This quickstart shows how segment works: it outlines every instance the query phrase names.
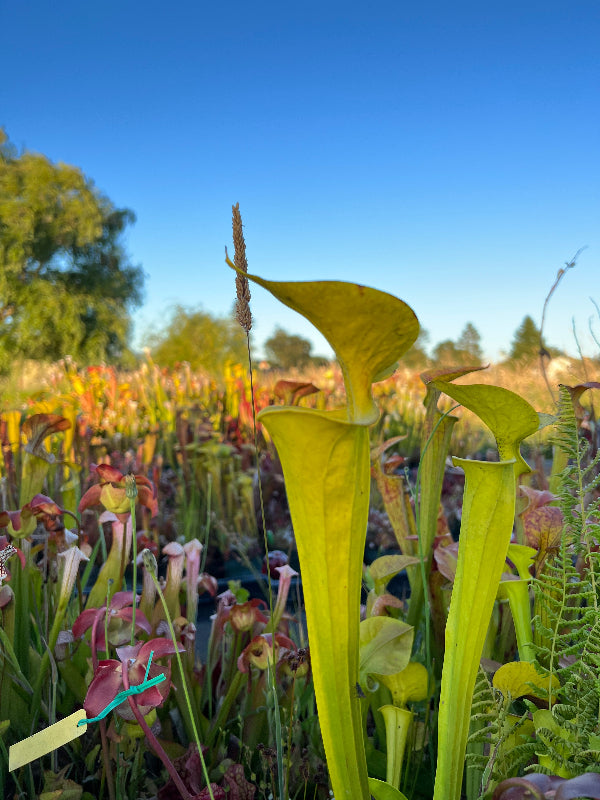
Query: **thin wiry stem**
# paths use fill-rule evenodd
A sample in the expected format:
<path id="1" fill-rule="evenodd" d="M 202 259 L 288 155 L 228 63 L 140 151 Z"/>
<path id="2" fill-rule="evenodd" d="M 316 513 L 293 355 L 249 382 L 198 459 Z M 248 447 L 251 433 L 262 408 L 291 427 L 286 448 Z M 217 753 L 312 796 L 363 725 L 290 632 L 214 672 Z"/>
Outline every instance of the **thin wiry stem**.
<path id="1" fill-rule="evenodd" d="M 253 378 L 253 365 L 250 344 L 250 330 L 252 326 L 252 318 L 249 304 L 250 298 L 249 282 L 245 275 L 248 271 L 246 248 L 240 211 L 238 202 L 232 209 L 233 220 L 234 262 L 236 269 L 236 316 L 246 335 L 250 385 L 254 445 L 256 456 L 258 490 L 267 570 L 267 578 L 270 618 L 273 619 L 274 609 L 272 585 L 270 573 L 269 552 L 260 467 L 259 450 Z M 278 766 L 278 776 L 280 800 L 284 800 L 283 743 L 281 733 L 281 724 L 274 669 L 269 669 L 268 675 L 276 727 L 276 743 Z"/>
<path id="2" fill-rule="evenodd" d="M 575 320 L 573 317 L 572 323 L 573 329 L 573 333 L 579 355 L 582 365 L 584 377 L 586 382 L 588 382 L 589 378 L 584 356 L 580 344 L 579 339 L 576 332 Z M 592 419 L 595 420 L 596 418 L 594 404 L 592 395 L 590 399 L 590 410 Z"/>
<path id="3" fill-rule="evenodd" d="M 272 589 L 268 561 L 268 544 L 265 511 L 259 460 L 259 450 L 256 413 L 254 398 L 253 371 L 252 360 L 249 337 L 247 337 L 247 348 L 249 368 L 249 373 L 251 400 L 253 427 L 253 438 L 256 456 L 258 489 L 261 518 L 263 533 L 263 541 L 265 549 L 265 556 L 267 560 L 267 569 L 269 578 L 268 582 L 269 601 L 270 613 L 273 614 L 273 602 Z"/>
<path id="4" fill-rule="evenodd" d="M 590 317 L 589 322 L 589 327 L 590 333 L 596 345 L 600 348 L 600 341 L 597 337 L 593 329 L 592 324 L 593 317 Z M 600 308 L 597 303 L 594 299 L 590 297 L 590 300 L 594 306 L 596 310 L 598 316 L 600 319 Z"/>
<path id="5" fill-rule="evenodd" d="M 585 248 L 583 247 L 578 250 L 570 261 L 566 262 L 564 268 L 559 269 L 556 278 L 547 295 L 543 304 L 542 317 L 539 335 L 539 345 L 540 367 L 543 377 L 553 402 L 556 403 L 556 398 L 552 389 L 547 375 L 546 368 L 545 359 L 551 357 L 545 346 L 543 340 L 543 332 L 547 308 L 551 298 L 567 271 L 575 267 L 578 257 Z"/>
<path id="6" fill-rule="evenodd" d="M 584 376 L 586 381 L 590 380 L 589 379 L 586 366 L 585 361 L 579 339 L 576 328 L 575 318 L 573 316 L 572 321 L 572 331 L 576 346 L 582 366 Z"/>
<path id="7" fill-rule="evenodd" d="M 589 322 L 588 324 L 590 333 L 596 345 L 600 348 L 600 341 L 597 337 L 592 325 L 593 320 L 593 316 L 589 318 Z"/>
<path id="8" fill-rule="evenodd" d="M 252 359 L 250 345 L 249 333 L 247 331 L 247 347 L 249 367 L 254 446 L 256 455 L 258 489 L 267 572 L 267 578 L 270 618 L 273 619 L 274 609 L 272 585 L 270 571 L 268 543 L 260 467 L 258 438 L 253 379 Z M 280 800 L 284 800 L 285 796 L 284 789 L 283 748 L 279 711 L 279 707 L 276 689 L 276 678 L 274 670 L 269 668 L 268 675 L 272 699 L 277 734 L 275 738 L 278 764 L 278 773 Z M 273 640 L 275 643 L 275 630 L 273 630 Z"/>
<path id="9" fill-rule="evenodd" d="M 101 742 L 102 757 L 106 783 L 110 800 L 116 800 L 114 777 L 111 767 L 109 745 L 107 734 L 106 720 L 102 719 L 99 723 Z M 97 630 L 101 619 L 104 615 L 105 623 L 105 648 L 108 649 L 108 636 L 106 620 L 108 619 L 108 604 L 109 600 L 107 591 L 107 605 L 97 611 L 92 627 L 91 640 L 92 667 L 95 674 L 98 666 L 98 660 L 96 642 Z"/>

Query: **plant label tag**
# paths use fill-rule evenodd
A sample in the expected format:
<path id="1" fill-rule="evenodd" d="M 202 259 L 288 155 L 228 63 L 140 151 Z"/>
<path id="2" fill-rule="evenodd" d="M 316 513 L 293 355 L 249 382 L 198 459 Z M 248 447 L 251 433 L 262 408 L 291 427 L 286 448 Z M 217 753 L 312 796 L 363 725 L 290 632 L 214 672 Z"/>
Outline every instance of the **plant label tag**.
<path id="1" fill-rule="evenodd" d="M 45 755 L 82 735 L 87 728 L 87 724 L 78 726 L 78 722 L 85 718 L 85 711 L 80 709 L 66 718 L 11 746 L 9 752 L 9 771 L 12 771 L 28 763 Z"/>

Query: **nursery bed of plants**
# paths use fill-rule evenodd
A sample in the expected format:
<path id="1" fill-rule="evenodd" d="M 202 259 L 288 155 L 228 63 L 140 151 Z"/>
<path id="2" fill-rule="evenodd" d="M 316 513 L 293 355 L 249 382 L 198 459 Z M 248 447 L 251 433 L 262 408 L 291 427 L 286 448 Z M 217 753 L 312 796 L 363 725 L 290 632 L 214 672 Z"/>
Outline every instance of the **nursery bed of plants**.
<path id="1" fill-rule="evenodd" d="M 554 387 L 554 398 L 530 383 L 527 399 L 474 364 L 413 374 L 396 366 L 420 331 L 416 315 L 404 302 L 382 291 L 339 282 L 279 283 L 247 274 L 236 250 L 239 319 L 249 331 L 246 283 L 253 280 L 308 318 L 327 338 L 339 359 L 333 366 L 287 379 L 236 365 L 217 379 L 187 369 L 165 371 L 149 359 L 139 371 L 122 376 L 107 366 L 81 370 L 67 360 L 48 369 L 43 388 L 7 402 L 0 413 L 0 785 L 5 798 L 218 799 L 453 800 L 600 797 L 599 436 L 590 399 L 600 385 L 589 381 Z"/>

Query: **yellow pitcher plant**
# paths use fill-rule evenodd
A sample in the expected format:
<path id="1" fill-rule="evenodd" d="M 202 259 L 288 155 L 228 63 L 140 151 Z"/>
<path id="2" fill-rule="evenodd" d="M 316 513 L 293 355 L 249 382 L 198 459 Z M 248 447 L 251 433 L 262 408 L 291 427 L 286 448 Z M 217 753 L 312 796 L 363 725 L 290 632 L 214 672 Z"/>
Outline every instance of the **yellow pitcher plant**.
<path id="1" fill-rule="evenodd" d="M 438 722 L 438 756 L 434 800 L 460 800 L 471 704 L 478 666 L 505 562 L 513 528 L 517 479 L 519 475 L 531 471 L 519 451 L 520 442 L 539 428 L 540 420 L 533 408 L 523 399 L 514 393 L 499 387 L 483 385 L 462 386 L 434 380 L 436 387 L 479 416 L 495 435 L 501 461 L 485 462 L 454 458 L 454 464 L 465 470 L 465 488 L 457 568 L 445 633 L 445 650 Z"/>
<path id="2" fill-rule="evenodd" d="M 371 394 L 372 383 L 392 373 L 399 358 L 410 348 L 418 336 L 419 324 L 411 308 L 396 297 L 375 289 L 344 282 L 273 282 L 248 274 L 248 278 L 271 292 L 278 299 L 310 320 L 328 341 L 338 357 L 344 379 L 348 405 L 333 411 L 320 411 L 294 406 L 268 407 L 258 417 L 272 437 L 281 460 L 299 556 L 319 718 L 333 791 L 337 800 L 367 800 L 371 797 L 401 798 L 388 784 L 368 779 L 359 700 L 356 689 L 359 663 L 359 616 L 362 568 L 369 506 L 370 482 L 369 428 L 380 416 Z"/>

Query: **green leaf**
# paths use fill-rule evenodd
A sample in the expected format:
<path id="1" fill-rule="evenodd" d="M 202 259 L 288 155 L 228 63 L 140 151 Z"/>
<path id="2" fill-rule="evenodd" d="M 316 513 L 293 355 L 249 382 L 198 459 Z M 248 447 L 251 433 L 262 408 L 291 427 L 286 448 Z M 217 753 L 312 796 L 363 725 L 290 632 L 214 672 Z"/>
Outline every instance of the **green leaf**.
<path id="1" fill-rule="evenodd" d="M 440 391 L 430 383 L 434 376 L 439 379 L 443 377 L 449 380 L 472 370 L 468 368 L 448 373 L 448 368 L 442 368 L 434 372 L 425 373 L 420 376 L 428 388 L 424 402 L 426 414 L 421 437 L 421 461 L 418 472 L 418 521 L 419 551 L 423 557 L 423 569 L 413 572 L 411 587 L 411 597 L 407 622 L 418 627 L 425 601 L 425 588 L 428 584 L 433 556 L 435 537 L 437 533 L 441 495 L 453 428 L 459 419 L 447 413 L 442 414 L 438 408 Z"/>
<path id="2" fill-rule="evenodd" d="M 395 787 L 400 784 L 405 751 L 413 719 L 413 713 L 405 708 L 401 708 L 391 704 L 385 704 L 378 709 L 384 720 L 387 756 L 386 773 L 386 780 L 389 785 Z"/>
<path id="3" fill-rule="evenodd" d="M 374 586 L 376 594 L 380 594 L 384 592 L 387 585 L 393 578 L 408 567 L 417 565 L 421 562 L 418 557 L 403 555 L 387 555 L 376 559 L 371 565 L 369 569 L 370 575 L 374 582 Z"/>
<path id="4" fill-rule="evenodd" d="M 301 314 L 316 326 L 334 350 L 342 370 L 346 390 L 348 419 L 353 422 L 370 425 L 379 419 L 379 411 L 371 396 L 371 384 L 389 374 L 400 357 L 408 351 L 417 338 L 419 331 L 419 323 L 412 309 L 401 300 L 385 292 L 353 283 L 333 281 L 287 282 L 270 281 L 247 273 L 246 278 L 264 287 L 284 304 Z M 228 260 L 229 265 L 235 269 L 234 265 Z"/>
<path id="5" fill-rule="evenodd" d="M 465 470 L 465 488 L 457 567 L 445 635 L 445 656 L 442 678 L 438 724 L 438 756 L 434 800 L 459 800 L 460 796 L 470 718 L 471 702 L 480 659 L 506 557 L 514 520 L 516 482 L 514 461 L 486 462 L 454 459 L 454 464 Z"/>
<path id="6" fill-rule="evenodd" d="M 491 430 L 496 440 L 501 461 L 516 459 L 515 469 L 517 474 L 530 473 L 530 468 L 520 454 L 519 445 L 521 441 L 539 429 L 540 423 L 538 415 L 526 400 L 513 392 L 501 387 L 477 384 L 469 385 L 457 385 L 439 381 L 433 381 L 435 386 L 466 408 L 474 412 Z"/>
<path id="7" fill-rule="evenodd" d="M 407 800 L 406 796 L 396 788 L 390 784 L 374 778 L 369 778 L 369 789 L 372 795 L 375 800 Z"/>
<path id="8" fill-rule="evenodd" d="M 404 669 L 409 664 L 414 635 L 413 627 L 399 620 L 390 617 L 377 616 L 364 619 L 360 625 L 360 675 L 362 684 L 368 674 L 392 675 Z"/>
<path id="9" fill-rule="evenodd" d="M 507 557 L 516 567 L 520 578 L 528 581 L 531 577 L 529 570 L 536 556 L 537 550 L 526 545 L 511 543 L 508 548 Z"/>
<path id="10" fill-rule="evenodd" d="M 62 679 L 64 680 L 69 689 L 73 694 L 78 702 L 83 705 L 87 692 L 88 687 L 84 678 L 78 670 L 74 660 L 67 659 L 63 661 L 59 661 L 57 665 Z"/>
<path id="11" fill-rule="evenodd" d="M 74 781 L 65 777 L 66 767 L 56 774 L 51 771 L 44 771 L 44 790 L 40 795 L 40 800 L 81 800 L 83 788 Z"/>
<path id="12" fill-rule="evenodd" d="M 368 426 L 376 421 L 380 413 L 372 398 L 372 383 L 390 372 L 416 339 L 420 328 L 414 312 L 399 299 L 381 291 L 354 284 L 330 281 L 297 283 L 268 281 L 244 272 L 244 276 L 265 288 L 281 301 L 310 320 L 331 344 L 343 371 L 348 406 L 328 413 L 296 407 L 269 407 L 258 416 L 274 441 L 282 464 L 303 579 L 303 587 L 315 691 L 321 729 L 333 791 L 338 800 L 367 799 L 369 795 L 361 711 L 356 691 L 359 669 L 359 614 L 362 568 L 368 516 L 370 484 Z"/>
<path id="13" fill-rule="evenodd" d="M 510 696 L 512 700 L 529 695 L 545 698 L 551 693 L 554 702 L 556 691 L 560 690 L 560 682 L 555 674 L 541 673 L 534 664 L 526 661 L 504 663 L 495 673 L 493 679 L 493 686 L 506 697 Z"/>
<path id="14" fill-rule="evenodd" d="M 0 642 L 4 648 L 6 660 L 10 665 L 14 673 L 15 677 L 28 692 L 34 692 L 29 682 L 22 671 L 13 646 L 4 629 L 0 627 Z"/>
<path id="15" fill-rule="evenodd" d="M 397 707 L 404 707 L 410 702 L 419 702 L 425 700 L 433 690 L 433 683 L 426 668 L 423 664 L 412 661 L 398 673 L 386 675 L 380 673 L 379 676 L 382 683 L 391 691 L 392 701 Z"/>
<path id="16" fill-rule="evenodd" d="M 97 744 L 86 754 L 84 759 L 86 768 L 88 774 L 93 774 L 100 749 L 100 744 Z"/>
<path id="17" fill-rule="evenodd" d="M 554 415 L 546 413 L 541 412 L 537 412 L 539 420 L 539 430 L 554 424 L 557 422 L 558 418 Z"/>
<path id="18" fill-rule="evenodd" d="M 577 732 L 562 726 L 549 709 L 543 708 L 533 712 L 533 722 L 535 726 L 537 742 L 541 745 L 540 750 L 536 752 L 539 765 L 554 775 L 569 779 L 575 777 L 578 771 L 576 766 L 569 760 L 570 750 L 568 743 L 577 742 Z M 550 750 L 549 745 L 557 755 L 555 759 Z"/>
<path id="19" fill-rule="evenodd" d="M 258 416 L 275 442 L 282 465 L 303 580 L 303 590 L 319 719 L 333 788 L 337 798 L 368 798 L 367 776 L 360 707 L 356 692 L 359 657 L 359 615 L 362 569 L 369 505 L 369 438 L 367 427 L 349 424 L 339 412 L 319 412 L 299 407 L 269 407 Z"/>

